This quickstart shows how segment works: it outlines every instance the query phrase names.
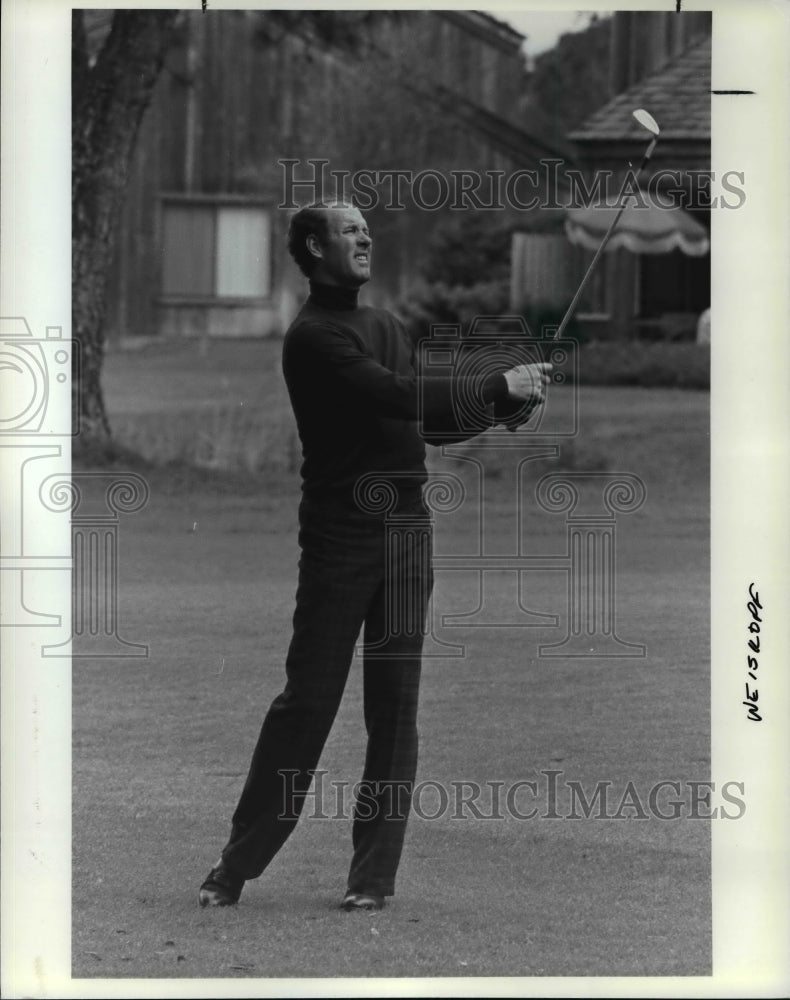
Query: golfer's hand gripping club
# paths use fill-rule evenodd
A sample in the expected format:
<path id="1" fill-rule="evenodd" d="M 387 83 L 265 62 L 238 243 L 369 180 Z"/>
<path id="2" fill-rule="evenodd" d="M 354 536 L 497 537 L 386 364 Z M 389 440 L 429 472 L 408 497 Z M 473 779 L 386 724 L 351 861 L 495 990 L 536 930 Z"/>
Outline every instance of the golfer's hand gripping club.
<path id="1" fill-rule="evenodd" d="M 545 402 L 545 390 L 550 380 L 550 373 L 554 365 L 546 362 L 519 365 L 509 370 L 504 373 L 510 397 L 523 402 L 532 404 L 533 407 Z"/>

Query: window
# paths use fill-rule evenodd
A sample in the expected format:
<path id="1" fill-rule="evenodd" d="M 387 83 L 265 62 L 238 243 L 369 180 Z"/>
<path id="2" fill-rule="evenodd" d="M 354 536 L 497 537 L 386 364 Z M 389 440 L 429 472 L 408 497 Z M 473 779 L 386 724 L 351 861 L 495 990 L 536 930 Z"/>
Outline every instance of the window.
<path id="1" fill-rule="evenodd" d="M 267 207 L 246 202 L 235 202 L 182 199 L 164 199 L 162 207 L 162 243 L 163 247 L 162 290 L 165 298 L 210 299 L 257 299 L 269 296 L 271 289 L 271 215 Z"/>

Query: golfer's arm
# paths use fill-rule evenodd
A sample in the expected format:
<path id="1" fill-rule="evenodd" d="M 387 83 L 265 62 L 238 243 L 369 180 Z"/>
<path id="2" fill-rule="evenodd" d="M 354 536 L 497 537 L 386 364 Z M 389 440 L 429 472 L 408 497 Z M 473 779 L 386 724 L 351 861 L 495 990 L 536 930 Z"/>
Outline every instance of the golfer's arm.
<path id="1" fill-rule="evenodd" d="M 498 400 L 507 397 L 508 389 L 504 374 L 496 373 L 481 377 L 454 377 L 402 375 L 393 372 L 367 355 L 343 332 L 323 327 L 317 332 L 307 328 L 292 340 L 291 351 L 300 364 L 307 364 L 315 371 L 324 371 L 327 378 L 337 382 L 338 391 L 353 395 L 365 409 L 378 416 L 416 421 L 421 418 L 453 420 L 459 397 L 469 406 L 485 409 Z"/>
<path id="2" fill-rule="evenodd" d="M 518 424 L 522 425 L 529 420 L 537 406 L 533 405 L 528 411 L 525 407 L 525 401 L 509 397 L 502 400 L 497 400 L 493 407 L 493 422 L 496 424 L 502 424 L 507 425 L 511 423 L 518 417 Z"/>
<path id="3" fill-rule="evenodd" d="M 495 390 L 494 402 L 490 402 L 488 394 L 484 404 L 476 408 L 473 420 L 469 420 L 469 409 L 464 405 L 464 415 L 453 411 L 448 421 L 446 413 L 440 414 L 438 419 L 434 419 L 432 415 L 425 414 L 421 423 L 420 432 L 432 444 L 437 446 L 469 440 L 484 432 L 488 427 L 500 424 L 514 428 L 528 422 L 534 408 L 525 411 L 525 401 L 510 396 L 506 382 L 505 391 L 501 392 L 501 382 Z M 446 346 L 452 351 L 457 351 L 456 358 L 461 357 L 465 350 L 465 345 L 461 343 L 460 348 L 454 342 Z M 417 367 L 416 344 L 412 354 L 412 366 Z M 470 352 L 480 353 L 479 345 L 472 345 Z M 474 364 L 465 359 L 465 367 L 474 369 Z M 485 367 L 486 357 L 481 356 L 481 367 Z M 506 379 L 503 372 L 501 378 Z"/>

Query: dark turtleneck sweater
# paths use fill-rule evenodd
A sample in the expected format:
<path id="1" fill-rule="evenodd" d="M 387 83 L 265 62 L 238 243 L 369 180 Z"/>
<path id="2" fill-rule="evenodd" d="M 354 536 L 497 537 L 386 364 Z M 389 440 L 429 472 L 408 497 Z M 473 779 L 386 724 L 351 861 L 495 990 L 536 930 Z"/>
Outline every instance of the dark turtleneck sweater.
<path id="1" fill-rule="evenodd" d="M 417 374 L 415 348 L 403 325 L 389 311 L 357 305 L 358 290 L 311 283 L 309 297 L 286 333 L 283 350 L 283 370 L 303 449 L 302 475 L 304 495 L 312 499 L 333 498 L 353 504 L 353 488 L 360 476 L 370 473 L 392 474 L 390 479 L 404 501 L 418 495 L 425 478 L 425 444 L 421 436 L 419 421 L 453 424 L 454 399 L 474 400 L 482 412 L 490 411 L 493 424 L 493 404 L 507 399 L 507 384 L 502 373 L 479 377 L 456 378 Z"/>

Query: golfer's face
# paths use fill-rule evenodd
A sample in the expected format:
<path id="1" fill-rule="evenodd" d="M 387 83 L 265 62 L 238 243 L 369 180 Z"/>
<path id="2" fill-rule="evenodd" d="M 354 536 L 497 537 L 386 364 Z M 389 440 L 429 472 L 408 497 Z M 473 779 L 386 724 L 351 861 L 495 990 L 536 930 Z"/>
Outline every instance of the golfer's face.
<path id="1" fill-rule="evenodd" d="M 328 211 L 328 220 L 329 232 L 327 243 L 322 247 L 322 260 L 320 266 L 320 280 L 326 283 L 346 287 L 359 287 L 370 279 L 370 266 L 372 242 L 367 225 L 364 218 L 358 209 L 352 207 L 332 209 Z"/>

